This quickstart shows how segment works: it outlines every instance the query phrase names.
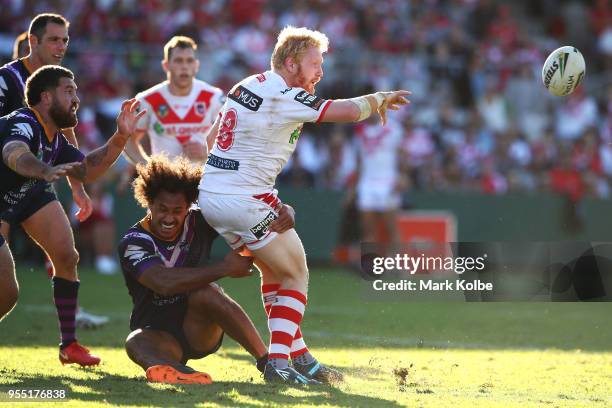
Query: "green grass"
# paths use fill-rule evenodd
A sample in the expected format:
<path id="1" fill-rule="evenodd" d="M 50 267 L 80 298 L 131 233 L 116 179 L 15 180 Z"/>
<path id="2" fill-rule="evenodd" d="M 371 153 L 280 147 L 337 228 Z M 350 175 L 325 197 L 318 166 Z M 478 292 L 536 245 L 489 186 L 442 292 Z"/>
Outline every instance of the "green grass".
<path id="1" fill-rule="evenodd" d="M 610 406 L 612 402 L 612 303 L 491 303 L 370 301 L 364 294 L 364 283 L 347 272 L 328 269 L 312 270 L 307 315 L 302 326 L 307 342 L 319 359 L 346 372 L 345 383 L 335 387 L 296 388 L 264 384 L 247 353 L 227 339 L 218 354 L 190 363 L 193 367 L 210 373 L 216 382 L 210 386 L 172 386 L 146 383 L 141 369 L 129 360 L 123 350 L 131 304 L 121 276 L 104 277 L 87 270 L 82 271 L 81 304 L 91 311 L 112 316 L 112 322 L 100 330 L 79 332 L 79 340 L 103 357 L 103 365 L 92 369 L 63 366 L 57 360 L 57 325 L 52 304 L 51 290 L 44 271 L 40 268 L 36 270 L 20 270 L 21 296 L 19 305 L 0 325 L 0 392 L 12 389 L 65 389 L 68 397 L 61 406 L 100 406 L 104 404 L 139 406 L 240 406 L 253 407 L 281 405 L 306 406 L 447 406 L 470 407 L 478 405 L 506 407 L 513 406 Z M 259 280 L 254 278 L 221 281 L 224 287 L 249 313 L 266 341 L 267 337 L 258 290 Z"/>

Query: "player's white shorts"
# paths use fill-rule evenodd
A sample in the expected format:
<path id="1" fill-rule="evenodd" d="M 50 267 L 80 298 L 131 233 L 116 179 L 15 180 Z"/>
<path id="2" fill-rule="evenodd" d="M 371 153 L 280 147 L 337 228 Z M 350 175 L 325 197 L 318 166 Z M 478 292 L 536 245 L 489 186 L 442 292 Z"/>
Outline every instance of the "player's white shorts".
<path id="1" fill-rule="evenodd" d="M 357 208 L 361 211 L 386 211 L 398 209 L 401 203 L 401 198 L 399 193 L 394 190 L 394 183 L 373 183 L 365 184 L 359 183 L 357 190 Z"/>
<path id="2" fill-rule="evenodd" d="M 278 234 L 268 231 L 269 224 L 277 218 L 281 203 L 277 196 L 276 190 L 266 194 L 254 195 L 237 195 L 213 193 L 200 190 L 199 197 L 199 205 L 205 219 L 226 241 L 233 250 L 246 245 L 248 249 L 255 250 L 263 247 L 273 240 Z"/>

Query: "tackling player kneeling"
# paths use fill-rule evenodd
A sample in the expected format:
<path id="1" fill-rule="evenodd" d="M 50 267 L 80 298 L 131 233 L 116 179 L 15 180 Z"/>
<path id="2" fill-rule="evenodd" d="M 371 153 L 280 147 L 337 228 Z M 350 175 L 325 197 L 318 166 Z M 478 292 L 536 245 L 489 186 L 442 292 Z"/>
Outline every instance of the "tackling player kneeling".
<path id="1" fill-rule="evenodd" d="M 242 308 L 224 292 L 214 281 L 224 277 L 245 277 L 251 275 L 252 258 L 230 252 L 221 263 L 207 264 L 212 243 L 218 235 L 214 229 L 208 225 L 198 208 L 191 208 L 198 195 L 198 185 L 202 171 L 183 158 L 178 158 L 171 162 L 163 156 L 154 156 L 148 164 L 137 166 L 138 176 L 134 182 L 135 198 L 148 212 L 145 218 L 129 229 L 119 244 L 118 251 L 125 280 L 134 304 L 130 324 L 131 331 L 126 341 L 126 351 L 131 360 L 146 370 L 147 380 L 154 382 L 190 384 L 194 383 L 207 384 L 213 382 L 208 374 L 196 371 L 185 365 L 188 360 L 201 358 L 218 351 L 225 333 L 242 345 L 257 361 L 257 367 L 262 372 L 267 360 L 267 350 L 252 322 Z M 293 210 L 284 211 L 283 220 L 290 229 L 293 225 Z"/>

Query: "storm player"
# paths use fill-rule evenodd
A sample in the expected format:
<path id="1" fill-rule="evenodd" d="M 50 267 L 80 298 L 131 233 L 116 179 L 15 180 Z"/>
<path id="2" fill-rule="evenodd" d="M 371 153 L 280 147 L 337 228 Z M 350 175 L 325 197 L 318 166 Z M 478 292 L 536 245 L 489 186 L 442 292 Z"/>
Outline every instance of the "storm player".
<path id="1" fill-rule="evenodd" d="M 299 328 L 306 305 L 308 274 L 304 248 L 294 229 L 279 234 L 268 229 L 269 224 L 276 218 L 281 204 L 274 186 L 276 178 L 295 148 L 304 122 L 351 122 L 364 120 L 377 111 L 385 125 L 387 109 L 397 110 L 408 102 L 404 97 L 409 91 L 381 92 L 345 100 L 324 100 L 314 94 L 314 88 L 323 76 L 323 53 L 327 51 L 328 39 L 324 34 L 304 28 L 286 27 L 279 34 L 271 60 L 271 70 L 245 79 L 233 87 L 217 121 L 207 139 L 211 148 L 200 186 L 199 203 L 205 219 L 235 249 L 245 246 L 253 255 L 262 276 L 262 295 L 267 314 L 270 334 L 269 358 L 264 375 L 265 381 L 300 383 L 332 382 L 343 378 L 340 373 L 318 363 L 306 346 Z M 293 368 L 288 365 L 291 356 Z"/>
<path id="2" fill-rule="evenodd" d="M 141 103 L 141 109 L 146 109 L 147 113 L 140 121 L 135 137 L 129 141 L 125 151 L 128 157 L 134 164 L 145 163 L 150 159 L 142 145 L 143 137 L 149 137 L 152 154 L 164 154 L 171 158 L 179 156 L 183 156 L 200 165 L 206 159 L 208 152 L 205 138 L 217 116 L 224 101 L 224 95 L 221 90 L 195 78 L 199 68 L 200 63 L 196 56 L 197 45 L 190 37 L 174 36 L 164 47 L 164 58 L 161 65 L 167 76 L 167 80 L 135 96 Z"/>

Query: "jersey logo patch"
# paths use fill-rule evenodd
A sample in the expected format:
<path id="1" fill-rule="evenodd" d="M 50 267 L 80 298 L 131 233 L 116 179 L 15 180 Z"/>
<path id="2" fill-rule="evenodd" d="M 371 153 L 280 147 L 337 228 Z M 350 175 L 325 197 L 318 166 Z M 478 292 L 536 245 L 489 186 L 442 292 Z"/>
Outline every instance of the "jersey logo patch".
<path id="1" fill-rule="evenodd" d="M 206 104 L 202 102 L 197 102 L 195 105 L 195 111 L 198 116 L 204 116 L 206 112 Z"/>
<path id="2" fill-rule="evenodd" d="M 158 116 L 163 119 L 163 118 L 167 116 L 169 112 L 168 109 L 169 109 L 167 105 L 163 104 L 162 104 L 158 106 L 157 112 Z"/>
<path id="3" fill-rule="evenodd" d="M 228 97 L 246 108 L 252 111 L 258 111 L 263 99 L 249 90 L 240 85 L 228 94 Z"/>
<path id="4" fill-rule="evenodd" d="M 13 127 L 11 131 L 11 135 L 21 136 L 25 137 L 29 140 L 31 140 L 33 136 L 33 132 L 32 128 L 29 124 L 25 123 L 16 123 Z"/>
<path id="5" fill-rule="evenodd" d="M 146 255 L 146 251 L 141 247 L 136 245 L 128 245 L 124 254 L 124 257 L 132 261 L 140 260 L 142 258 Z"/>
<path id="6" fill-rule="evenodd" d="M 317 111 L 319 110 L 324 101 L 324 100 L 316 96 L 311 94 L 306 91 L 301 91 L 293 98 L 298 102 L 302 103 L 304 105 Z"/>

